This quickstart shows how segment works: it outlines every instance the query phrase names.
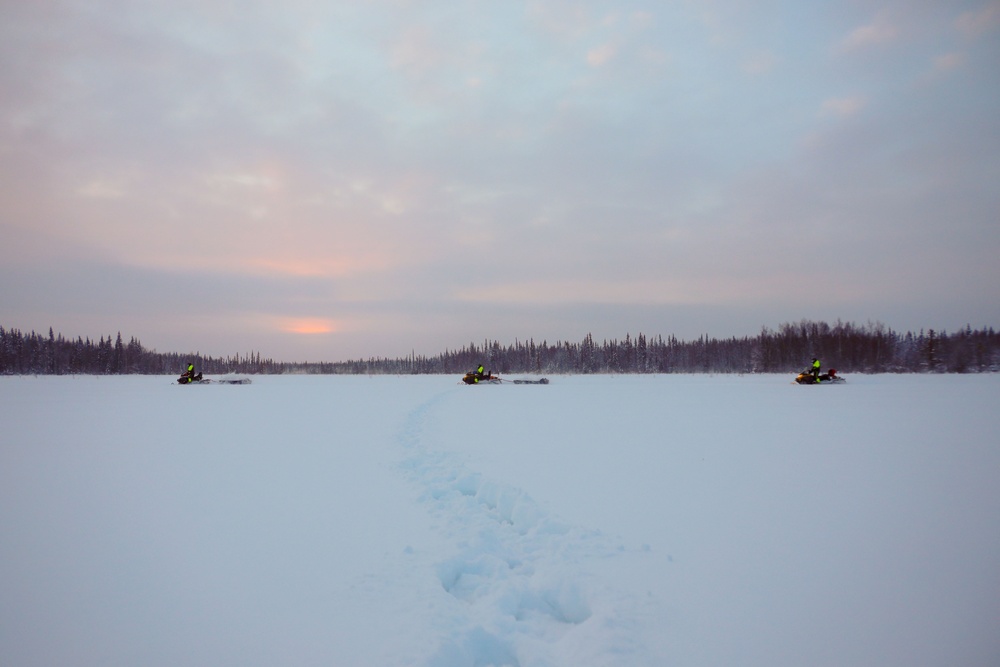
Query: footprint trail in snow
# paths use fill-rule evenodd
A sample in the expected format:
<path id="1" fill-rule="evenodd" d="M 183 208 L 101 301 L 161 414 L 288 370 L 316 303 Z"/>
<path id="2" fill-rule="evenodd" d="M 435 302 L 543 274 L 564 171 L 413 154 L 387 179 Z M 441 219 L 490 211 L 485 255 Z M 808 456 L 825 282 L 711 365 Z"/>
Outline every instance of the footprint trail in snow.
<path id="1" fill-rule="evenodd" d="M 617 665 L 644 654 L 632 632 L 628 611 L 637 604 L 611 589 L 587 567 L 620 556 L 621 546 L 597 531 L 567 524 L 552 516 L 522 490 L 468 469 L 457 454 L 435 450 L 427 424 L 436 406 L 449 394 L 442 394 L 414 410 L 406 419 L 398 438 L 406 453 L 399 467 L 418 490 L 420 500 L 437 521 L 447 540 L 453 543 L 453 553 L 443 556 L 434 567 L 443 590 L 452 597 L 440 647 L 424 664 L 428 667 L 484 667 L 488 665 L 523 667 L 555 667 L 561 665 Z"/>

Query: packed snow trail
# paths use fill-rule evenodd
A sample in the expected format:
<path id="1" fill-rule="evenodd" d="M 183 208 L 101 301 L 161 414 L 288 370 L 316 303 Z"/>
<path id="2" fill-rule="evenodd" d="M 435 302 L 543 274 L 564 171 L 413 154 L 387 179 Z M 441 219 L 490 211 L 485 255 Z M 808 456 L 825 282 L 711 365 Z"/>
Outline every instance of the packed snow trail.
<path id="1" fill-rule="evenodd" d="M 438 620 L 443 633 L 438 650 L 426 660 L 425 667 L 484 667 L 488 665 L 523 667 L 641 664 L 648 657 L 635 638 L 635 629 L 626 619 L 637 604 L 610 590 L 588 569 L 593 562 L 619 557 L 621 549 L 607 536 L 586 527 L 570 525 L 549 514 L 523 490 L 469 469 L 457 453 L 437 450 L 429 424 L 443 417 L 455 392 L 449 391 L 434 397 L 408 414 L 398 438 L 406 453 L 399 467 L 417 488 L 419 500 L 434 518 L 435 526 L 454 550 L 442 556 L 434 566 L 443 591 L 452 598 L 447 617 Z"/>

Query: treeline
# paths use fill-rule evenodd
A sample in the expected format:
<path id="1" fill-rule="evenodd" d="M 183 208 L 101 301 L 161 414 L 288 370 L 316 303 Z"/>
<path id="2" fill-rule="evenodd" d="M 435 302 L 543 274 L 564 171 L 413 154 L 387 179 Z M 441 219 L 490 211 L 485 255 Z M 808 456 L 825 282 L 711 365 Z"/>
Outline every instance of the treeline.
<path id="1" fill-rule="evenodd" d="M 717 339 L 704 335 L 691 342 L 671 337 L 641 335 L 597 342 L 589 333 L 580 343 L 519 341 L 508 345 L 489 340 L 430 357 L 413 355 L 396 359 L 374 359 L 322 365 L 325 373 L 392 374 L 463 373 L 481 364 L 496 373 L 750 373 L 791 372 L 803 370 L 814 356 L 820 358 L 824 369 L 835 368 L 842 372 L 882 373 L 887 372 L 988 372 L 1000 370 L 1000 336 L 991 327 L 975 331 L 969 326 L 953 334 L 932 330 L 900 334 L 880 324 L 827 323 L 804 321 L 794 324 L 782 324 L 776 331 L 764 327 L 758 336 Z"/>
<path id="2" fill-rule="evenodd" d="M 47 336 L 0 328 L 0 374 L 179 374 L 191 360 L 203 374 L 275 374 L 286 373 L 341 374 L 461 374 L 481 364 L 495 373 L 595 374 L 600 373 L 722 373 L 789 372 L 802 370 L 814 356 L 821 358 L 824 369 L 837 368 L 841 373 L 926 372 L 994 372 L 1000 369 L 1000 335 L 991 328 L 973 330 L 969 325 L 955 333 L 931 330 L 902 334 L 877 323 L 864 325 L 803 321 L 793 324 L 782 324 L 776 331 L 765 327 L 757 336 L 717 339 L 704 335 L 690 342 L 671 337 L 626 334 L 625 339 L 595 341 L 589 333 L 580 343 L 519 341 L 507 345 L 488 340 L 432 356 L 415 355 L 401 358 L 381 358 L 329 363 L 287 363 L 261 358 L 259 353 L 218 358 L 196 354 L 160 353 L 146 349 L 133 337 L 126 344 L 121 335 L 98 339 L 66 339 L 50 330 Z"/>
<path id="3" fill-rule="evenodd" d="M 119 332 L 114 340 L 111 335 L 96 341 L 79 337 L 74 340 L 55 334 L 50 327 L 47 337 L 33 332 L 24 334 L 18 330 L 0 328 L 0 374 L 49 374 L 53 375 L 72 374 L 106 375 L 127 374 L 180 374 L 192 360 L 200 372 L 212 374 L 221 374 L 233 372 L 263 374 L 284 372 L 284 366 L 269 359 L 262 359 L 259 353 L 219 358 L 197 354 L 161 353 L 144 348 L 134 336 L 126 343 Z"/>

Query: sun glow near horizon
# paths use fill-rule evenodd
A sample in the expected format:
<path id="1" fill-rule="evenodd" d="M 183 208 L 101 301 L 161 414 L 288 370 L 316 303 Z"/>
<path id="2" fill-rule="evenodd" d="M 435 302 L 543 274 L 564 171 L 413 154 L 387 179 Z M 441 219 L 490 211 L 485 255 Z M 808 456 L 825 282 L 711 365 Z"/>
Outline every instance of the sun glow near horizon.
<path id="1" fill-rule="evenodd" d="M 281 323 L 280 328 L 282 332 L 304 335 L 318 335 L 336 333 L 341 329 L 340 325 L 336 321 L 325 318 L 298 318 L 294 319 L 288 319 Z"/>

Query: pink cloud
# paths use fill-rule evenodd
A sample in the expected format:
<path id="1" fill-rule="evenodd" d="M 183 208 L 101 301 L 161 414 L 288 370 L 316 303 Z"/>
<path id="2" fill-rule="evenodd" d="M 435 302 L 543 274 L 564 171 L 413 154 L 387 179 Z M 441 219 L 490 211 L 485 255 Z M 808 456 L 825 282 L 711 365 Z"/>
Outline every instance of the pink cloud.
<path id="1" fill-rule="evenodd" d="M 899 31 L 897 27 L 889 22 L 885 17 L 880 15 L 872 22 L 858 27 L 849 33 L 842 41 L 839 49 L 844 52 L 850 52 L 869 47 L 881 45 L 891 42 L 897 37 Z"/>
<path id="2" fill-rule="evenodd" d="M 862 96 L 850 96 L 841 98 L 832 98 L 823 102 L 822 107 L 824 114 L 830 114 L 842 117 L 847 117 L 855 115 L 865 107 L 867 102 Z"/>
<path id="3" fill-rule="evenodd" d="M 979 10 L 963 12 L 955 21 L 956 28 L 970 37 L 977 37 L 1000 27 L 1000 2 L 993 2 Z"/>
<path id="4" fill-rule="evenodd" d="M 615 57 L 617 50 L 615 46 L 609 43 L 590 50 L 587 54 L 586 60 L 590 66 L 595 67 L 603 66 Z"/>
<path id="5" fill-rule="evenodd" d="M 955 52 L 941 55 L 934 59 L 934 63 L 933 68 L 935 72 L 947 72 L 955 69 L 963 65 L 965 61 L 965 55 L 961 53 L 953 53 Z"/>
<path id="6" fill-rule="evenodd" d="M 765 74 L 773 69 L 777 61 L 775 55 L 769 51 L 761 51 L 751 55 L 743 64 L 743 70 L 749 74 L 756 75 Z"/>

